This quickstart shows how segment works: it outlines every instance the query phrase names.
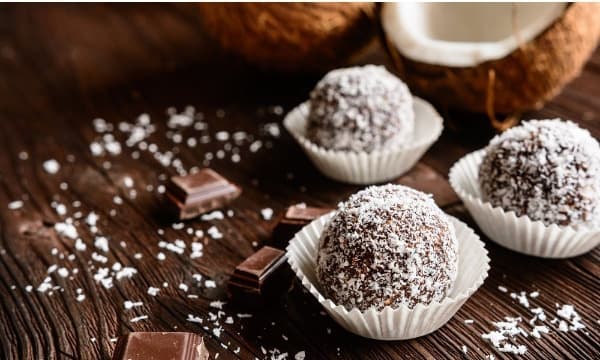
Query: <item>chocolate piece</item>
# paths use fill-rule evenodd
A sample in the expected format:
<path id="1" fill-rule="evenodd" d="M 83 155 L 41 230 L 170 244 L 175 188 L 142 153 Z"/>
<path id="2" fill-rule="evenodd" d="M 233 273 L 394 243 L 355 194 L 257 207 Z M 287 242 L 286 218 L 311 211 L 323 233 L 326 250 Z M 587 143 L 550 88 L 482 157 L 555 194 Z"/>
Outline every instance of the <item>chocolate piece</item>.
<path id="1" fill-rule="evenodd" d="M 209 211 L 222 207 L 232 200 L 238 197 L 241 193 L 241 189 L 211 169 L 205 168 L 194 174 L 183 176 L 176 176 L 172 177 L 167 185 L 166 197 L 172 205 L 179 219 L 183 220 L 192 218 Z"/>
<path id="2" fill-rule="evenodd" d="M 176 332 L 132 332 L 119 338 L 113 356 L 113 360 L 160 360 L 164 359 L 169 360 L 208 360 L 209 354 L 204 344 L 202 337 L 194 333 Z"/>
<path id="3" fill-rule="evenodd" d="M 286 262 L 286 256 L 284 251 L 267 246 L 266 245 L 237 266 L 229 281 L 229 290 L 234 300 L 241 300 L 244 305 L 257 306 L 264 305 L 288 291 L 291 284 L 292 273 Z"/>
<path id="4" fill-rule="evenodd" d="M 272 244 L 277 247 L 284 248 L 297 232 L 314 220 L 321 216 L 334 210 L 331 208 L 309 207 L 304 204 L 297 204 L 289 207 L 279 221 L 273 232 L 272 239 Z"/>

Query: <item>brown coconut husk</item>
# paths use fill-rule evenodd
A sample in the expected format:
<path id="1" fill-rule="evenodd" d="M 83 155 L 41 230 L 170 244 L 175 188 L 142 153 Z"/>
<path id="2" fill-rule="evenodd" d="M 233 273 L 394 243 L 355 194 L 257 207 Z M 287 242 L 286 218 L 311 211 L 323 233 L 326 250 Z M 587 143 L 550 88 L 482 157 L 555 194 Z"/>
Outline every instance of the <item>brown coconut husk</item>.
<path id="1" fill-rule="evenodd" d="M 345 64 L 348 59 L 358 52 L 372 40 L 376 31 L 375 3 L 215 3 L 209 4 L 205 3 L 199 5 L 206 31 L 226 50 L 240 56 L 250 63 L 267 70 L 292 71 L 321 71 Z"/>
<path id="2" fill-rule="evenodd" d="M 517 123 L 519 114 L 523 111 L 537 109 L 558 94 L 567 83 L 580 74 L 582 68 L 596 47 L 600 36 L 600 3 L 574 3 L 567 7 L 562 17 L 532 41 L 523 44 L 511 54 L 501 59 L 486 62 L 474 67 L 462 68 L 426 64 L 408 59 L 398 52 L 393 44 L 387 40 L 382 29 L 383 42 L 399 75 L 407 82 L 413 91 L 426 97 L 443 106 L 488 114 L 492 123 L 497 129 L 502 130 Z M 505 115 L 509 115 L 504 122 L 502 119 Z"/>

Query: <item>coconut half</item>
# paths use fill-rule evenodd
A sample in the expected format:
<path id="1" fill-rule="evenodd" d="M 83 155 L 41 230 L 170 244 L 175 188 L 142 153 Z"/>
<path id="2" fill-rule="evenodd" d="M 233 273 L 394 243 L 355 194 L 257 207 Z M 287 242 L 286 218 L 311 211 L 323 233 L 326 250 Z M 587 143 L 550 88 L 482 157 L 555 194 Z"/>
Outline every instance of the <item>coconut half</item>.
<path id="1" fill-rule="evenodd" d="M 384 42 L 400 75 L 408 82 L 412 90 L 446 106 L 478 112 L 509 114 L 539 107 L 558 93 L 566 83 L 576 76 L 595 48 L 600 34 L 600 5 L 596 3 L 410 3 L 389 3 L 382 5 L 380 15 Z"/>
<path id="2" fill-rule="evenodd" d="M 358 3 L 202 3 L 198 5 L 201 13 L 205 30 L 214 39 L 227 51 L 262 69 L 294 72 L 321 71 L 346 64 L 361 53 L 369 44 L 373 43 L 377 29 L 374 3 L 356 2 Z"/>

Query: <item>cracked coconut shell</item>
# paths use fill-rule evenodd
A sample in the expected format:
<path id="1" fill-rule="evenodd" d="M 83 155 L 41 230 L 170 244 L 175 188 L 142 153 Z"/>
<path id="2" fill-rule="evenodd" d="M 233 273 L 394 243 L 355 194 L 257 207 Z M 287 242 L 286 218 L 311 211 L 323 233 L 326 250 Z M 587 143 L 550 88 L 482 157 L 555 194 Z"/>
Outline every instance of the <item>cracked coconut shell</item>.
<path id="1" fill-rule="evenodd" d="M 575 3 L 569 5 L 556 21 L 532 40 L 523 44 L 507 56 L 500 59 L 487 61 L 473 67 L 452 67 L 428 64 L 408 59 L 400 53 L 382 31 L 383 41 L 399 74 L 409 85 L 412 91 L 436 102 L 440 105 L 475 112 L 494 114 L 514 114 L 525 110 L 538 109 L 559 93 L 566 84 L 580 74 L 582 68 L 596 47 L 600 36 L 600 3 Z"/>
<path id="2" fill-rule="evenodd" d="M 226 51 L 239 56 L 248 62 L 262 69 L 284 71 L 320 71 L 346 64 L 351 57 L 367 46 L 374 36 L 376 29 L 374 3 L 212 3 L 199 5 L 205 29 Z"/>

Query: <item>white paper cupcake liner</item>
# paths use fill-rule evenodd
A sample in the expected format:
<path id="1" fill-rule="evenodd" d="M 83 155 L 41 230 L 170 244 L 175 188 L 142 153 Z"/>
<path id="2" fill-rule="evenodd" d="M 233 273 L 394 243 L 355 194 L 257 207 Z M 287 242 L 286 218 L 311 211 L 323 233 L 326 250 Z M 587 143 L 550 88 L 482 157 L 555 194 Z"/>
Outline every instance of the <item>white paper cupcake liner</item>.
<path id="1" fill-rule="evenodd" d="M 324 297 L 319 290 L 316 274 L 316 262 L 319 240 L 321 232 L 333 213 L 329 213 L 317 219 L 298 232 L 287 247 L 288 261 L 303 285 L 319 302 L 336 322 L 346 330 L 364 337 L 381 340 L 399 340 L 415 338 L 433 332 L 445 324 L 458 310 L 464 303 L 483 283 L 488 274 L 489 266 L 489 258 L 483 243 L 475 233 L 465 224 L 449 215 L 454 226 L 459 245 L 458 266 L 457 278 L 448 296 L 440 302 L 434 302 L 428 305 L 419 304 L 411 310 L 405 306 L 397 308 L 386 307 L 381 312 L 373 309 L 362 312 L 355 308 L 349 312 L 343 305 L 337 305 L 331 300 Z"/>
<path id="2" fill-rule="evenodd" d="M 587 252 L 600 244 L 600 229 L 591 229 L 583 227 L 576 227 L 553 225 L 546 225 L 540 221 L 533 221 L 527 216 L 518 217 L 514 211 L 505 211 L 499 207 L 494 207 L 488 202 L 482 202 L 478 178 L 479 166 L 483 158 L 485 150 L 479 150 L 463 157 L 450 170 L 449 178 L 451 186 L 461 199 L 474 219 L 485 235 L 498 244 L 510 249 L 524 254 L 548 258 L 565 258 L 577 256 Z"/>
<path id="3" fill-rule="evenodd" d="M 309 111 L 309 102 L 304 102 L 288 113 L 284 120 L 284 125 L 301 146 L 316 167 L 325 175 L 335 180 L 353 184 L 370 184 L 384 182 L 398 177 L 412 168 L 427 150 L 439 137 L 443 129 L 443 120 L 434 108 L 428 102 L 414 96 L 415 127 L 412 143 L 380 151 L 375 151 L 370 153 L 327 150 L 313 143 L 305 137 L 306 124 Z"/>

